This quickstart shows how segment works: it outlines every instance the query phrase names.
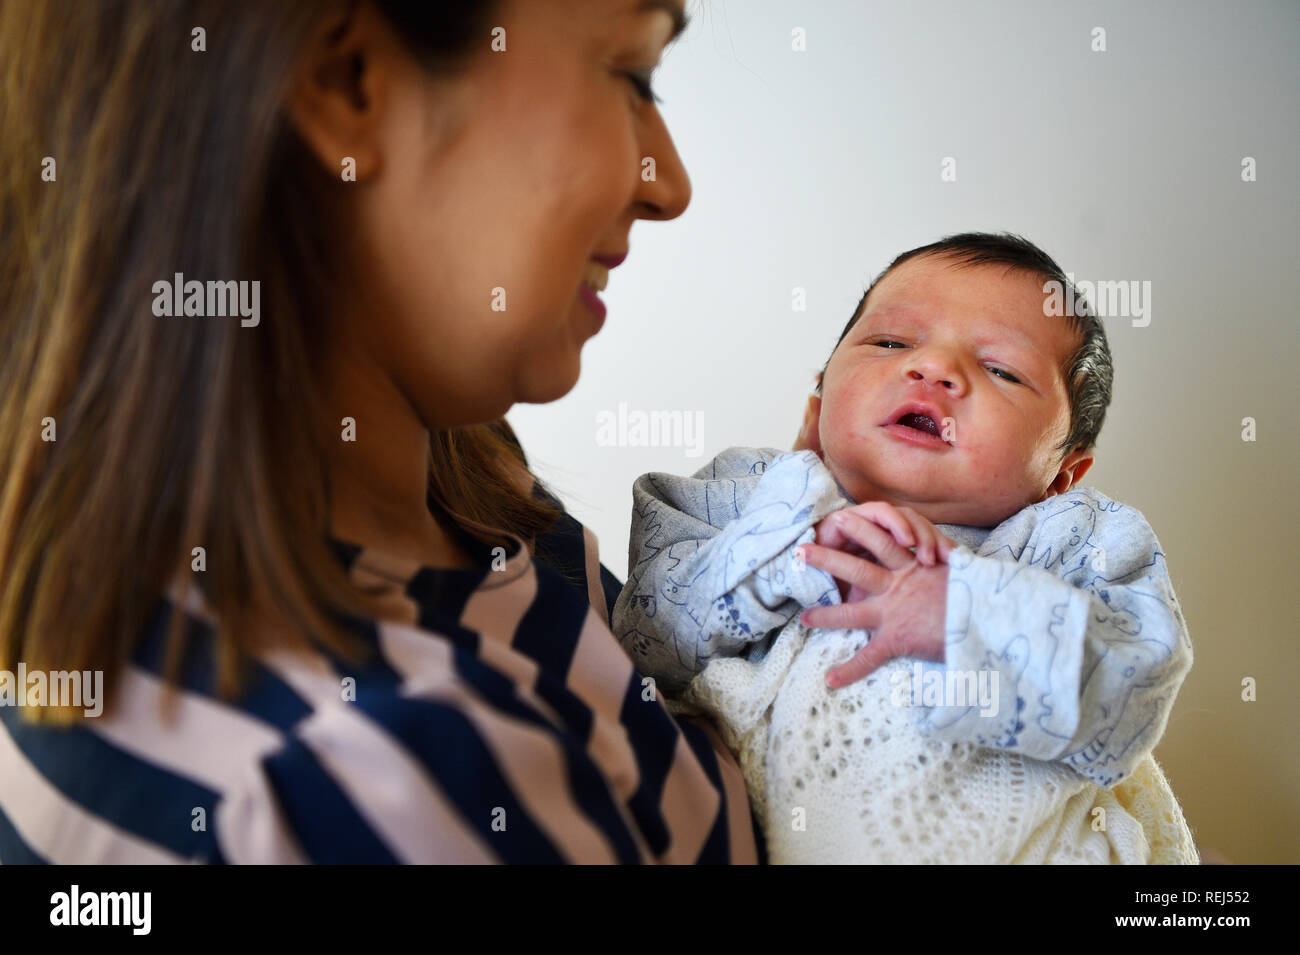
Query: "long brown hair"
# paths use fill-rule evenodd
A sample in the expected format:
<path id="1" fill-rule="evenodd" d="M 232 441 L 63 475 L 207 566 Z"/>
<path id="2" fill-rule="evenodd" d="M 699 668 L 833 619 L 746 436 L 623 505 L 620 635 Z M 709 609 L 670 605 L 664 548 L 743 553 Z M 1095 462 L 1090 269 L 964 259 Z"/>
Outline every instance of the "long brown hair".
<path id="1" fill-rule="evenodd" d="M 219 688 L 237 693 L 243 664 L 268 641 L 253 608 L 274 606 L 293 627 L 275 630 L 277 645 L 320 646 L 354 657 L 362 650 L 332 615 L 378 616 L 377 608 L 350 581 L 327 539 L 329 509 L 321 394 L 313 375 L 330 288 L 328 233 L 319 191 L 338 184 L 310 158 L 286 122 L 281 105 L 295 55 L 325 7 L 314 0 L 91 3 L 51 0 L 38 4 L 0 3 L 0 481 L 0 669 L 104 670 L 109 686 L 177 573 L 199 585 L 219 621 Z M 507 440 L 485 424 L 432 437 L 429 493 L 470 530 L 487 522 L 531 538 L 556 515 L 528 494 Z M 493 3 L 379 3 L 430 70 L 454 68 L 457 57 L 487 38 Z M 201 279 L 261 280 L 261 323 L 247 329 L 237 320 L 154 316 L 152 283 L 179 273 Z M 28 707 L 29 716 L 68 722 L 80 711 Z M 180 614 L 173 615 L 168 658 L 180 663 Z M 191 574 L 192 548 L 206 550 L 206 572 Z M 194 27 L 204 27 L 206 51 L 199 51 Z"/>

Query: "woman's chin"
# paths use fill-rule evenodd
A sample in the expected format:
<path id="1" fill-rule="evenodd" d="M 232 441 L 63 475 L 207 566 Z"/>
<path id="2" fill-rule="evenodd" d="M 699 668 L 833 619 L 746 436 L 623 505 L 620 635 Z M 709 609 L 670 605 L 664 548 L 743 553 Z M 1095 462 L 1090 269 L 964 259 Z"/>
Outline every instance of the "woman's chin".
<path id="1" fill-rule="evenodd" d="M 557 401 L 572 391 L 579 379 L 581 367 L 579 358 L 576 354 L 571 363 L 563 367 L 536 368 L 533 375 L 525 382 L 516 400 L 520 403 L 535 404 L 543 404 Z"/>

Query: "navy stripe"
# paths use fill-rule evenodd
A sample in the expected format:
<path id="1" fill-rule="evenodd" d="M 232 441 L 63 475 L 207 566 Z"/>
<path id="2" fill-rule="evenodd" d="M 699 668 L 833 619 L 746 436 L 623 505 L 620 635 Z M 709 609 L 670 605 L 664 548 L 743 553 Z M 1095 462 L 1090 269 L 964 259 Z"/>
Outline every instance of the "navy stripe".
<path id="1" fill-rule="evenodd" d="M 537 589 L 533 602 L 521 620 L 511 645 L 536 661 L 539 665 L 562 681 L 566 678 L 590 604 L 585 594 L 577 594 L 559 574 L 545 565 L 534 561 Z"/>
<path id="2" fill-rule="evenodd" d="M 0 864 L 11 865 L 26 865 L 49 864 L 47 860 L 27 846 L 8 817 L 0 806 Z"/>
<path id="3" fill-rule="evenodd" d="M 354 633 L 366 645 L 367 657 L 358 663 L 322 648 L 317 650 L 338 674 L 340 679 L 353 678 L 358 697 L 363 690 L 372 694 L 378 692 L 395 694 L 399 692 L 403 677 L 392 666 L 382 653 L 378 622 L 357 620 L 353 622 Z"/>
<path id="4" fill-rule="evenodd" d="M 704 730 L 684 720 L 679 724 L 682 733 L 701 764 L 713 787 L 720 797 L 717 814 L 710 835 L 695 862 L 699 864 L 727 864 L 730 860 L 728 809 L 726 792 L 717 762 L 716 753 Z"/>
<path id="5" fill-rule="evenodd" d="M 303 742 L 292 739 L 284 749 L 262 761 L 267 775 L 300 846 L 311 861 L 320 863 L 391 864 L 399 861 L 361 815 Z"/>
<path id="6" fill-rule="evenodd" d="M 588 733 L 579 738 L 576 734 L 563 732 L 518 698 L 514 682 L 478 659 L 458 649 L 455 653 L 457 671 L 464 681 L 497 710 L 543 730 L 551 736 L 562 749 L 574 800 L 594 823 L 600 826 L 611 842 L 621 862 L 639 862 L 640 856 L 635 841 L 628 832 L 604 777 L 591 761 L 585 749 Z M 554 688 L 550 693 L 537 692 L 540 698 L 564 696 L 557 709 L 567 711 L 581 709 L 588 724 L 592 722 L 591 713 L 582 702 L 564 687 L 557 687 L 553 679 L 541 674 L 538 681 Z"/>
<path id="7" fill-rule="evenodd" d="M 525 809 L 501 771 L 494 756 L 467 717 L 457 707 L 431 701 L 388 696 L 366 701 L 366 711 L 429 769 L 437 785 L 455 805 L 468 826 L 505 862 L 556 864 L 567 861 Z M 504 810 L 504 829 L 492 830 L 497 808 Z"/>
<path id="8" fill-rule="evenodd" d="M 616 603 L 625 585 L 610 571 L 602 563 L 599 567 L 600 584 L 604 595 L 607 612 L 606 624 L 612 628 L 612 614 Z"/>
<path id="9" fill-rule="evenodd" d="M 550 530 L 537 536 L 534 548 L 536 559 L 554 570 L 588 602 L 589 596 L 587 575 L 586 545 L 582 525 L 567 513 L 561 513 Z"/>
<path id="10" fill-rule="evenodd" d="M 354 704 L 420 760 L 477 831 L 503 857 L 522 861 L 559 863 L 565 860 L 526 813 L 469 720 L 450 705 L 400 696 L 401 675 L 385 661 L 372 666 L 359 676 Z M 620 861 L 635 863 L 641 858 L 609 791 L 607 783 L 583 749 L 571 736 L 563 733 L 518 697 L 516 683 L 460 646 L 452 646 L 457 675 L 497 711 L 545 732 L 561 747 L 572 796 L 589 819 L 605 833 Z M 492 819 L 486 808 L 498 806 L 506 810 L 508 840 L 491 828 Z M 566 709 L 580 708 L 589 722 L 591 713 L 572 694 L 560 687 L 567 699 Z M 454 628 L 462 642 L 478 642 L 478 637 L 460 626 Z M 492 800 L 479 789 L 487 786 Z M 432 713 L 442 714 L 443 726 Z"/>
<path id="11" fill-rule="evenodd" d="M 481 641 L 479 634 L 456 623 L 449 624 L 439 619 L 439 631 L 426 633 L 427 640 L 445 640 L 450 646 L 453 665 L 458 676 L 481 697 L 503 713 L 542 729 L 558 738 L 562 735 L 546 718 L 521 700 L 518 695 L 519 688 L 513 680 L 479 659 L 478 653 Z M 384 657 L 381 666 L 387 670 L 387 675 L 381 674 L 376 663 L 366 670 L 358 682 L 358 698 L 355 704 L 365 708 L 366 701 L 373 698 L 371 678 L 375 678 L 375 685 L 384 680 L 391 682 L 393 694 L 398 694 L 402 676 Z"/>
<path id="12" fill-rule="evenodd" d="M 457 626 L 451 630 L 456 637 L 453 641 L 453 660 L 457 675 L 482 698 L 496 709 L 507 715 L 546 731 L 559 740 L 563 734 L 545 717 L 523 701 L 518 695 L 519 687 L 513 680 L 480 659 L 476 654 L 478 635 Z M 464 634 L 470 634 L 475 642 L 475 647 L 464 646 Z"/>
<path id="13" fill-rule="evenodd" d="M 667 850 L 670 840 L 670 833 L 661 811 L 665 783 L 677 748 L 678 727 L 657 700 L 645 701 L 642 696 L 641 674 L 634 670 L 625 692 L 619 720 L 627 729 L 629 737 L 639 742 L 633 749 L 639 773 L 638 788 L 629 801 L 629 808 L 646 837 L 652 851 L 657 856 Z"/>
<path id="14" fill-rule="evenodd" d="M 460 619 L 470 598 L 481 585 L 491 570 L 487 568 L 470 570 L 463 569 L 434 571 L 423 566 L 406 585 L 404 593 L 418 605 L 420 611 L 419 624 L 424 627 L 426 615 L 444 615 L 454 620 Z"/>
<path id="15" fill-rule="evenodd" d="M 286 734 L 313 710 L 290 686 L 271 671 L 260 665 L 250 668 L 241 687 L 241 695 L 235 700 L 220 699 L 217 693 L 215 643 L 212 627 L 185 613 L 185 651 L 177 671 L 176 685 L 187 691 L 197 694 L 267 723 Z M 169 602 L 161 601 L 132 656 L 132 662 L 159 679 L 164 679 L 165 640 L 174 607 Z"/>
<path id="16" fill-rule="evenodd" d="M 535 600 L 523 617 L 511 645 L 536 661 L 541 671 L 534 687 L 536 694 L 552 707 L 583 746 L 587 745 L 594 723 L 590 709 L 566 687 L 567 678 L 590 606 L 585 597 L 578 597 L 559 575 L 542 565 L 535 564 L 538 590 Z"/>
<path id="17" fill-rule="evenodd" d="M 90 730 L 80 727 L 57 727 L 25 723 L 16 708 L 0 707 L 0 721 L 20 749 L 41 775 L 70 800 L 89 812 L 136 836 L 155 843 L 183 857 L 208 859 L 214 854 L 215 844 L 210 825 L 220 795 L 213 790 L 142 760 L 109 743 Z M 196 832 L 191 828 L 194 808 L 203 808 L 210 830 Z"/>

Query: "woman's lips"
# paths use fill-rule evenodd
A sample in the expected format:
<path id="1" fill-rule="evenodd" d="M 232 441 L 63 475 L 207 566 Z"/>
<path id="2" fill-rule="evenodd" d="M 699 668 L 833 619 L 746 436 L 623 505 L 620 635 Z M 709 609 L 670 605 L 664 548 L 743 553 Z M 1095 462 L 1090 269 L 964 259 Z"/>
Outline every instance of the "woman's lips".
<path id="1" fill-rule="evenodd" d="M 607 308 L 594 289 L 582 282 L 579 287 L 579 297 L 597 319 L 599 324 L 603 325 L 607 312 Z"/>

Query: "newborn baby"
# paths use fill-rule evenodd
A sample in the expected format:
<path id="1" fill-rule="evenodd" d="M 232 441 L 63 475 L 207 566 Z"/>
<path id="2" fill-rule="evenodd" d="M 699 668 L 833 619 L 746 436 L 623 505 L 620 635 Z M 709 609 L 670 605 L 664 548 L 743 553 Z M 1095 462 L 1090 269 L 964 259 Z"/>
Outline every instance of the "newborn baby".
<path id="1" fill-rule="evenodd" d="M 1152 754 L 1193 654 L 1156 536 L 1140 513 L 1077 483 L 1088 470 L 1111 391 L 1111 361 L 1102 325 L 1084 306 L 1063 317 L 1050 306 L 1070 284 L 1053 259 L 1020 237 L 968 233 L 902 254 L 869 287 L 820 376 L 793 453 L 733 447 L 690 478 L 648 473 L 635 483 L 628 582 L 614 608 L 614 630 L 642 673 L 655 679 L 681 710 L 712 714 L 741 763 L 772 862 L 1197 862 L 1189 829 Z"/>

